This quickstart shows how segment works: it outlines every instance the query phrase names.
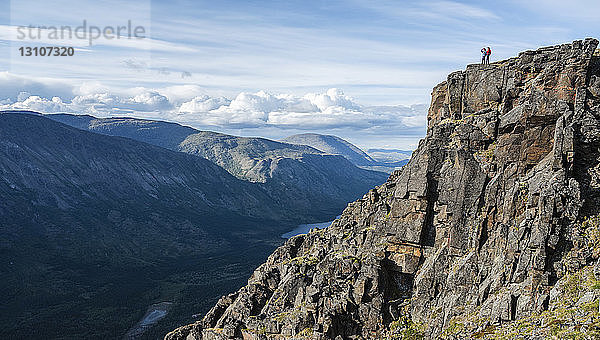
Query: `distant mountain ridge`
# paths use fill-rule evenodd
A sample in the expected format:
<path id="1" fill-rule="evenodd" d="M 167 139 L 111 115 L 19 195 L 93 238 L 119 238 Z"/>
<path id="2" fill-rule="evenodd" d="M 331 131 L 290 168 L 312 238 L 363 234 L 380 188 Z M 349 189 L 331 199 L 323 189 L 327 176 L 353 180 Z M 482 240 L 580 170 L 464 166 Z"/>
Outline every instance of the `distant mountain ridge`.
<path id="1" fill-rule="evenodd" d="M 264 185 L 239 180 L 220 167 L 205 159 L 121 137 L 107 136 L 78 129 L 30 112 L 22 113 L 0 113 L 0 267 L 3 302 L 0 308 L 0 337 L 38 339 L 65 338 L 121 338 L 155 299 L 173 300 L 188 293 L 193 300 L 209 302 L 225 285 L 234 288 L 242 283 L 239 275 L 254 267 L 272 247 L 273 238 L 307 218 L 304 208 L 272 200 Z M 197 286 L 193 278 L 199 275 L 209 275 L 202 281 L 211 284 L 198 295 L 186 292 L 190 285 Z M 172 312 L 174 320 L 188 314 L 186 304 L 176 304 Z M 227 271 L 232 262 L 241 266 L 230 274 L 231 279 L 219 279 L 219 273 Z M 208 267 L 206 258 L 217 256 L 225 259 L 211 261 Z M 194 262 L 200 269 L 189 269 Z M 190 278 L 180 277 L 185 272 Z"/>
<path id="2" fill-rule="evenodd" d="M 387 163 L 396 162 L 401 162 L 410 159 L 411 155 L 412 155 L 412 151 L 408 150 L 395 149 L 377 148 L 371 148 L 366 151 L 372 158 L 379 162 Z"/>
<path id="3" fill-rule="evenodd" d="M 313 133 L 306 133 L 304 134 L 298 134 L 287 137 L 283 141 L 289 143 L 309 146 L 326 153 L 343 156 L 357 166 L 368 169 L 390 173 L 395 169 L 400 167 L 406 164 L 410 156 L 402 159 L 395 159 L 391 157 L 376 159 L 358 147 L 347 141 L 339 137 L 331 135 L 324 135 Z M 377 155 L 381 154 L 380 150 Z"/>
<path id="4" fill-rule="evenodd" d="M 237 180 L 219 167 L 206 160 L 118 137 L 109 137 L 87 132 L 58 123 L 41 116 L 16 113 L 0 113 L 0 129 L 4 156 L 2 160 L 3 180 L 15 192 L 35 190 L 35 204 L 65 209 L 74 208 L 83 201 L 90 199 L 103 199 L 112 195 L 114 199 L 131 200 L 162 199 L 166 201 L 182 196 L 197 197 L 195 201 L 188 201 L 196 210 L 222 208 L 249 213 L 261 207 L 251 203 L 262 197 L 259 189 Z M 177 185 L 184 182 L 191 183 L 175 193 L 163 190 L 161 186 Z M 232 204 L 228 198 L 235 195 L 240 198 L 249 195 L 239 202 L 251 204 L 246 208 Z M 115 162 L 105 166 L 97 162 L 105 158 Z M 189 177 L 180 176 L 191 169 Z"/>
<path id="5" fill-rule="evenodd" d="M 202 131 L 188 136 L 176 148 L 180 151 L 205 157 L 226 169 L 236 177 L 255 182 L 266 182 L 273 177 L 274 173 L 273 165 L 279 160 L 284 158 L 299 159 L 308 155 L 316 155 L 323 157 L 322 152 L 307 146 L 296 145 L 269 140 L 264 138 L 248 137 L 240 137 L 207 131 Z"/>
<path id="6" fill-rule="evenodd" d="M 313 133 L 306 133 L 304 134 L 298 134 L 287 137 L 283 141 L 288 143 L 302 145 L 307 145 L 326 153 L 342 155 L 352 162 L 356 165 L 371 165 L 376 161 L 359 148 L 343 139 L 332 135 L 324 135 Z"/>
<path id="7" fill-rule="evenodd" d="M 80 129 L 108 135 L 124 137 L 133 139 L 172 150 L 176 149 L 180 142 L 190 135 L 198 132 L 197 130 L 190 127 L 183 126 L 176 123 L 120 117 L 108 118 L 98 118 L 88 115 L 60 114 L 47 114 L 46 117 L 51 119 Z"/>
<path id="8" fill-rule="evenodd" d="M 240 137 L 207 131 L 201 131 L 174 123 L 130 118 L 99 118 L 67 114 L 52 114 L 45 117 L 82 129 L 108 135 L 126 137 L 172 150 L 191 154 L 205 158 L 220 166 L 238 178 L 253 182 L 265 183 L 266 191 L 272 200 L 279 202 L 291 202 L 299 209 L 313 212 L 317 215 L 332 217 L 350 201 L 358 197 L 372 186 L 384 182 L 387 177 L 386 173 L 358 168 L 344 157 L 336 155 L 326 154 L 314 148 L 260 138 Z"/>

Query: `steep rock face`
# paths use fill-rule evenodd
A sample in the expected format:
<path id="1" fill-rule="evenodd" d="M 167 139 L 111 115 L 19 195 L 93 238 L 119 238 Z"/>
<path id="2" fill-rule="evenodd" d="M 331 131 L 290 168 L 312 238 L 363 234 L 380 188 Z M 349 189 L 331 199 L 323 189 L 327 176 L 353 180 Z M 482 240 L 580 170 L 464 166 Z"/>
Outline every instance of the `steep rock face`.
<path id="1" fill-rule="evenodd" d="M 600 59 L 594 55 L 598 40 L 587 40 L 520 53 L 518 57 L 486 66 L 469 65 L 466 70 L 450 74 L 447 80 L 434 88 L 428 119 L 428 131 L 407 166 L 391 175 L 386 183 L 372 190 L 361 199 L 348 205 L 341 217 L 328 228 L 292 238 L 255 271 L 245 287 L 221 300 L 202 320 L 169 333 L 166 339 L 220 339 L 233 338 L 256 339 L 288 337 L 325 339 L 372 338 L 398 336 L 406 332 L 431 338 L 485 336 L 490 327 L 522 319 L 556 305 L 561 298 L 557 283 L 567 275 L 597 260 L 598 252 L 586 251 L 584 219 L 599 213 L 600 173 Z M 457 327 L 456 319 L 467 317 L 478 320 L 471 327 Z"/>

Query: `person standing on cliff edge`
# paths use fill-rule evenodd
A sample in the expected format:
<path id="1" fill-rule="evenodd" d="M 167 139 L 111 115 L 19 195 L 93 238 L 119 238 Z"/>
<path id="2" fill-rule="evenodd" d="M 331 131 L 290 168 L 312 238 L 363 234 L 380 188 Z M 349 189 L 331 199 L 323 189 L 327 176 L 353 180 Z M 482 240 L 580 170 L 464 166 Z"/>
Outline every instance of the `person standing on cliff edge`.
<path id="1" fill-rule="evenodd" d="M 481 49 L 482 56 L 481 63 L 483 66 L 486 62 L 487 50 L 485 47 Z"/>
<path id="2" fill-rule="evenodd" d="M 485 64 L 488 65 L 490 64 L 489 60 L 491 53 L 491 48 L 489 47 L 487 47 L 486 54 L 486 60 Z"/>

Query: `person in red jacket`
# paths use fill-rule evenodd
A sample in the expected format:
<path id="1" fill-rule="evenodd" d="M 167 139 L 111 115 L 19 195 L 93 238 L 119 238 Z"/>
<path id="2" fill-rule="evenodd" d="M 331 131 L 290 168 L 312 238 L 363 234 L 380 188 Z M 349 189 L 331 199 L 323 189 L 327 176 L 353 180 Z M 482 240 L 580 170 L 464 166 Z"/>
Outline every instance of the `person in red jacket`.
<path id="1" fill-rule="evenodd" d="M 489 65 L 489 60 L 491 53 L 491 48 L 489 47 L 487 47 L 485 60 L 485 64 Z"/>
<path id="2" fill-rule="evenodd" d="M 485 47 L 481 49 L 482 56 L 481 63 L 482 65 L 486 63 L 487 50 Z"/>

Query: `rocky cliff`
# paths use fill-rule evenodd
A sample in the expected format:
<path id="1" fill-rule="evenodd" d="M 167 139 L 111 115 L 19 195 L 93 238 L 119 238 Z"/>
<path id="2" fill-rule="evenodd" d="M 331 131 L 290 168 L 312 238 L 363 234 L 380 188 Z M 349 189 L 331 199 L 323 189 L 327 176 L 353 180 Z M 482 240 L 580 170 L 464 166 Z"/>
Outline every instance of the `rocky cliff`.
<path id="1" fill-rule="evenodd" d="M 387 182 L 349 205 L 331 227 L 292 238 L 255 271 L 244 288 L 221 299 L 201 320 L 171 332 L 165 339 L 268 339 L 291 338 L 338 339 L 395 338 L 450 338 L 578 336 L 592 338 L 599 335 L 598 308 L 600 230 L 597 216 L 600 208 L 600 57 L 595 52 L 598 40 L 590 39 L 523 52 L 517 57 L 488 65 L 469 65 L 466 70 L 449 74 L 448 79 L 434 88 L 428 118 L 428 131 L 406 167 L 392 174 Z"/>

